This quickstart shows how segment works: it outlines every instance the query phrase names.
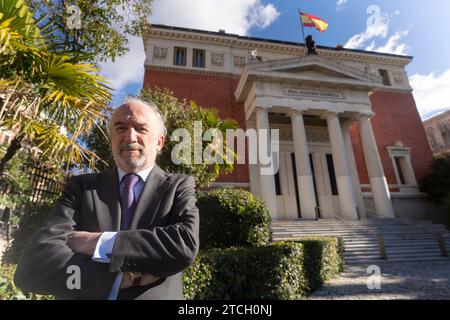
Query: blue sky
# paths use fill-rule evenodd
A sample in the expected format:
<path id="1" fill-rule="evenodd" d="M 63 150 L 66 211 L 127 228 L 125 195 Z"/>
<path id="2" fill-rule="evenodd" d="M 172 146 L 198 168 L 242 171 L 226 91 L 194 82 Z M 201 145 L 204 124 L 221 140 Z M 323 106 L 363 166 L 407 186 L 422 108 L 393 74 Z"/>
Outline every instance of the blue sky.
<path id="1" fill-rule="evenodd" d="M 450 42 L 447 34 L 450 30 L 450 21 L 449 16 L 450 0 L 429 0 L 425 2 L 413 0 L 282 0 L 275 1 L 257 0 L 155 0 L 150 21 L 154 23 L 216 31 L 224 28 L 227 32 L 263 38 L 302 42 L 302 37 L 297 8 L 326 20 L 329 24 L 328 31 L 321 33 L 311 28 L 305 28 L 305 34 L 313 34 L 316 44 L 335 47 L 338 43 L 350 48 L 409 55 L 415 58 L 407 68 L 419 111 L 422 116 L 444 108 L 450 108 Z M 142 41 L 138 39 L 130 39 L 130 52 L 115 63 L 107 63 L 102 66 L 103 73 L 110 78 L 116 90 L 114 103 L 118 104 L 123 96 L 137 93 L 142 86 L 144 56 Z"/>

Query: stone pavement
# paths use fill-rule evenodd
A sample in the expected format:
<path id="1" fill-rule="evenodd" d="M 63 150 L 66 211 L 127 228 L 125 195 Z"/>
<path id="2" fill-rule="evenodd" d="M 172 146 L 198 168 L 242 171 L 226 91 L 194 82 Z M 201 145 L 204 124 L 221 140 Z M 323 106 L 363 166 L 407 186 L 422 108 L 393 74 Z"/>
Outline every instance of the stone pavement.
<path id="1" fill-rule="evenodd" d="M 368 265 L 346 265 L 345 270 L 339 278 L 330 281 L 308 298 L 314 300 L 391 300 L 389 299 L 402 300 L 408 299 L 415 300 L 450 300 L 450 259 L 443 259 L 436 261 L 410 262 L 384 262 L 377 265 L 380 267 L 381 274 L 380 289 L 375 289 L 369 290 L 367 284 L 370 276 L 369 283 L 374 284 L 373 272 L 369 273 L 367 271 Z"/>

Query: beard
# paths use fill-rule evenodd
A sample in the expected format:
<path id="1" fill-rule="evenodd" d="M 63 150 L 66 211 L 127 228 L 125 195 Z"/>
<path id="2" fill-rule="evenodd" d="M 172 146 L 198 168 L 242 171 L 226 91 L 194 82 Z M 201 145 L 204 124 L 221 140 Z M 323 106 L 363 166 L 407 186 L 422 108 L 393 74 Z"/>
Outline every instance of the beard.
<path id="1" fill-rule="evenodd" d="M 145 164 L 146 160 L 146 153 L 144 148 L 140 145 L 136 143 L 129 144 L 123 144 L 119 146 L 119 150 L 113 153 L 117 163 L 122 163 L 131 169 L 138 169 L 142 168 Z"/>

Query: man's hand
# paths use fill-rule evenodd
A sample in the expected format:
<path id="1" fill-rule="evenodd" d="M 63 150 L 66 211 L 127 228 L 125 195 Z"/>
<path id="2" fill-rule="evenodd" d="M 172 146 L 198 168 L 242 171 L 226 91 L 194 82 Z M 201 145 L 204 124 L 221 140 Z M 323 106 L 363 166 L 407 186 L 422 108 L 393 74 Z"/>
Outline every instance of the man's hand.
<path id="1" fill-rule="evenodd" d="M 70 248 L 75 252 L 80 253 L 91 256 L 93 255 L 98 241 L 102 233 L 93 233 L 80 231 L 78 232 L 74 232 L 69 234 L 67 243 Z"/>
<path id="2" fill-rule="evenodd" d="M 160 279 L 160 278 L 147 273 L 144 273 L 141 281 L 139 285 L 139 286 L 143 286 L 148 285 Z M 129 272 L 125 272 L 123 276 L 122 282 L 120 288 L 120 289 L 124 289 L 126 288 L 133 287 L 133 280 Z"/>

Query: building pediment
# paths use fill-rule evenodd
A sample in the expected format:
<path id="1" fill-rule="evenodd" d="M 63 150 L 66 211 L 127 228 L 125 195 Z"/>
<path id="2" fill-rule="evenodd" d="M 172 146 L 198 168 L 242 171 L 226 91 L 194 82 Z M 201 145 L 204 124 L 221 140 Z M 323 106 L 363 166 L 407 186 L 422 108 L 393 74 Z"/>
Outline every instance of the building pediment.
<path id="1" fill-rule="evenodd" d="M 244 101 L 247 93 L 254 81 L 270 81 L 313 86 L 313 87 L 334 88 L 342 88 L 363 89 L 369 91 L 382 86 L 382 78 L 376 74 L 366 73 L 356 68 L 331 60 L 320 57 L 317 55 L 309 55 L 311 56 L 301 57 L 250 64 L 244 70 L 237 88 L 235 94 L 238 101 Z"/>
<path id="2" fill-rule="evenodd" d="M 382 78 L 380 76 L 364 72 L 359 69 L 328 59 L 323 58 L 316 55 L 311 55 L 304 57 L 299 57 L 288 59 L 269 61 L 262 63 L 252 64 L 248 66 L 248 72 L 259 72 L 282 73 L 286 73 L 295 74 L 301 76 L 307 74 L 315 74 L 319 76 L 347 79 L 351 79 L 363 81 L 369 81 L 382 82 Z"/>

